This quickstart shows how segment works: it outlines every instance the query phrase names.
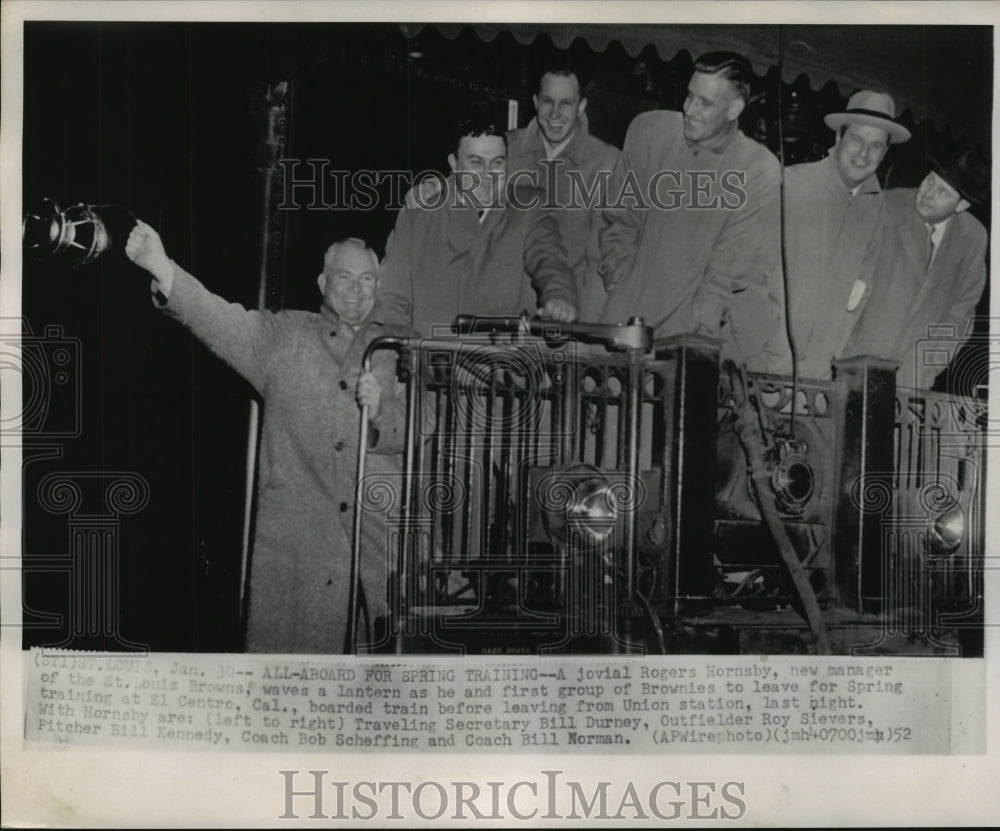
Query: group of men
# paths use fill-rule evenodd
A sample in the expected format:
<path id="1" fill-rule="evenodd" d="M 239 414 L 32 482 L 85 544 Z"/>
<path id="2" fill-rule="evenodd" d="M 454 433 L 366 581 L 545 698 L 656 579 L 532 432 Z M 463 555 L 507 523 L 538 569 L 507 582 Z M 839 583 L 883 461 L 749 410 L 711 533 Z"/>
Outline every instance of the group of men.
<path id="1" fill-rule="evenodd" d="M 789 374 L 795 366 L 800 377 L 830 379 L 834 360 L 864 353 L 898 363 L 900 386 L 929 388 L 943 367 L 940 361 L 918 366 L 922 354 L 941 354 L 928 347 L 928 333 L 950 333 L 942 347 L 953 355 L 968 333 L 971 317 L 985 285 L 986 230 L 966 210 L 981 200 L 987 184 L 986 166 L 969 152 L 943 167 L 935 161 L 919 189 L 881 190 L 876 172 L 892 146 L 910 140 L 889 94 L 864 89 L 852 96 L 845 111 L 825 116 L 834 133 L 828 158 L 783 169 L 772 153 L 741 132 L 737 122 L 749 99 L 752 70 L 745 57 L 717 51 L 697 60 L 682 112 L 644 112 L 630 123 L 622 152 L 589 134 L 585 90 L 576 74 L 563 69 L 544 73 L 534 100 L 537 115 L 526 128 L 504 134 L 492 124 L 463 123 L 449 159 L 452 173 L 443 187 L 420 190 L 399 215 L 381 267 L 383 298 L 392 315 L 426 336 L 458 315 L 515 315 L 528 309 L 553 320 L 619 323 L 640 315 L 659 337 L 696 332 L 720 339 L 724 355 L 757 370 Z"/>
<path id="2" fill-rule="evenodd" d="M 876 174 L 891 145 L 909 139 L 888 94 L 863 90 L 851 98 L 845 111 L 825 117 L 835 135 L 828 159 L 784 170 L 771 152 L 739 131 L 738 120 L 748 101 L 753 71 L 744 57 L 718 51 L 697 60 L 682 113 L 652 110 L 633 119 L 621 152 L 589 134 L 584 86 L 573 71 L 547 71 L 534 98 L 536 116 L 526 128 L 506 133 L 491 123 L 462 122 L 448 158 L 452 174 L 441 184 L 414 188 L 396 222 L 382 262 L 362 240 L 348 239 L 329 247 L 318 282 L 323 299 L 320 313 L 249 311 L 216 296 L 167 257 L 156 231 L 140 222 L 129 239 L 127 254 L 153 275 L 154 300 L 251 382 L 265 402 L 246 648 L 253 652 L 330 653 L 344 649 L 355 495 L 358 404 L 368 407 L 374 468 L 391 472 L 398 463 L 403 409 L 390 361 L 362 374 L 359 361 L 368 342 L 382 334 L 430 336 L 459 315 L 516 315 L 528 310 L 554 321 L 619 323 L 640 315 L 659 337 L 698 332 L 719 339 L 723 354 L 755 370 L 788 373 L 794 356 L 800 376 L 828 379 L 834 359 L 865 353 L 900 363 L 899 383 L 928 388 L 942 367 L 916 365 L 916 342 L 930 325 L 954 326 L 949 349 L 958 347 L 985 284 L 986 231 L 966 210 L 985 194 L 986 170 L 968 155 L 932 169 L 918 189 L 881 192 Z M 377 522 L 367 523 L 361 576 L 374 614 L 385 606 L 386 545 Z"/>
<path id="3" fill-rule="evenodd" d="M 881 191 L 876 173 L 892 145 L 910 140 L 910 132 L 894 118 L 894 100 L 885 93 L 862 91 L 851 97 L 846 112 L 827 115 L 824 122 L 836 132 L 836 141 L 827 160 L 790 167 L 785 174 L 785 244 L 791 329 L 800 374 L 815 378 L 829 378 L 833 359 L 862 355 L 882 357 L 898 364 L 897 385 L 929 389 L 947 362 L 926 360 L 926 356 L 941 353 L 933 347 L 934 336 L 945 341 L 939 346 L 952 356 L 968 335 L 973 313 L 985 287 L 987 235 L 981 223 L 965 211 L 982 198 L 989 180 L 984 163 L 970 152 L 962 155 L 945 168 L 928 158 L 931 169 L 918 188 Z"/>

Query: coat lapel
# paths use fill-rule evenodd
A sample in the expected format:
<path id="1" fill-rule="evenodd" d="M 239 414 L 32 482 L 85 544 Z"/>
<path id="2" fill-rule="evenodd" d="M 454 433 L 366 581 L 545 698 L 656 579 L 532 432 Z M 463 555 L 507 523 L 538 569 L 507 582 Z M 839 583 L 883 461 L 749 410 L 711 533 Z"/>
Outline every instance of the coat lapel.
<path id="1" fill-rule="evenodd" d="M 469 206 L 448 206 L 447 211 L 447 240 L 449 264 L 454 263 L 468 255 L 475 242 L 478 230 L 478 223 L 474 212 Z"/>
<path id="2" fill-rule="evenodd" d="M 905 260 L 909 265 L 906 272 L 912 273 L 920 286 L 925 282 L 926 270 L 926 229 L 922 221 L 913 212 L 912 216 L 908 215 L 900 225 L 898 231 L 901 248 L 905 256 Z"/>
<path id="3" fill-rule="evenodd" d="M 484 274 L 485 266 L 494 236 L 501 234 L 506 222 L 507 210 L 498 208 L 488 211 L 477 227 L 478 232 L 471 244 L 471 255 L 473 259 L 473 274 Z"/>
<path id="4" fill-rule="evenodd" d="M 917 295 L 915 306 L 924 307 L 928 302 L 928 297 L 946 291 L 951 291 L 952 273 L 956 260 L 960 255 L 962 242 L 956 219 L 954 216 L 948 224 L 938 245 L 938 249 L 930 269 Z"/>

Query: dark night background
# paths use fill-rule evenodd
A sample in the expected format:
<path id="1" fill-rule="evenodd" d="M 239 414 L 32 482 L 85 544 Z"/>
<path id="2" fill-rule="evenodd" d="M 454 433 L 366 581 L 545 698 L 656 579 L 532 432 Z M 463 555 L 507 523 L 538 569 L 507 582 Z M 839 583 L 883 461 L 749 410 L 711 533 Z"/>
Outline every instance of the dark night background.
<path id="1" fill-rule="evenodd" d="M 632 56 L 616 41 L 595 52 L 582 37 L 561 50 L 544 34 L 527 44 L 505 32 L 485 41 L 469 28 L 448 38 L 435 29 L 382 24 L 28 23 L 24 27 L 23 202 L 27 209 L 47 196 L 62 205 L 120 203 L 159 229 L 169 254 L 224 298 L 257 306 L 262 238 L 260 118 L 253 105 L 268 85 L 289 80 L 289 130 L 283 156 L 330 159 L 329 170 L 446 170 L 452 124 L 471 106 L 490 108 L 502 125 L 506 120 L 506 99 L 519 99 L 522 126 L 534 115 L 530 98 L 541 70 L 555 62 L 570 62 L 591 80 L 588 111 L 593 133 L 620 146 L 630 119 L 645 108 L 680 108 L 693 63 L 690 53 L 662 56 L 651 46 Z M 132 471 L 147 479 L 151 497 L 144 510 L 120 520 L 118 618 L 113 628 L 122 639 L 161 651 L 240 651 L 240 571 L 249 388 L 180 327 L 156 311 L 150 302 L 148 277 L 113 250 L 91 265 L 72 270 L 61 262 L 24 260 L 22 314 L 36 339 L 51 325 L 79 343 L 70 386 L 50 401 L 43 425 L 24 443 L 24 646 L 58 644 L 66 638 L 66 624 L 42 628 L 43 616 L 66 612 L 70 589 L 67 574 L 46 564 L 69 553 L 69 520 L 38 505 L 38 484 L 48 472 Z M 363 236 L 380 254 L 396 215 L 381 204 L 368 211 L 296 210 L 285 214 L 277 274 L 267 285 L 270 305 L 314 309 L 319 298 L 314 282 L 329 242 L 345 236 Z M 852 90 L 801 78 L 781 87 L 786 163 L 819 159 L 833 142 L 821 116 L 842 106 Z M 909 109 L 902 115 L 915 140 L 892 150 L 879 175 L 889 187 L 915 186 L 924 174 L 923 153 L 946 156 L 973 143 L 989 148 L 989 118 L 976 134 L 932 118 L 917 122 Z M 776 74 L 761 75 L 743 130 L 778 150 Z M 982 27 L 965 40 L 977 46 L 961 57 L 980 82 L 976 95 L 992 100 L 992 30 Z M 68 400 L 78 393 L 83 403 L 78 437 L 47 441 Z M 989 227 L 988 207 L 976 215 Z M 955 61 L 945 48 L 936 59 Z"/>

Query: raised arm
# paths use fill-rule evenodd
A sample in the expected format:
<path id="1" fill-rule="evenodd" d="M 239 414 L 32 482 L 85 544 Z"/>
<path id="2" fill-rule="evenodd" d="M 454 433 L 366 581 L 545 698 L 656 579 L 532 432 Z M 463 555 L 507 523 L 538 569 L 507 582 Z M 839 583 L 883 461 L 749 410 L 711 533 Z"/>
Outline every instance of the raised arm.
<path id="1" fill-rule="evenodd" d="M 126 244 L 126 254 L 135 263 L 149 272 L 153 278 L 154 302 L 188 328 L 214 352 L 248 381 L 259 392 L 263 392 L 267 364 L 280 337 L 281 323 L 277 316 L 269 312 L 250 311 L 213 294 L 167 256 L 158 233 L 149 225 L 140 221 L 131 233 Z"/>
<path id="2" fill-rule="evenodd" d="M 779 354 L 788 351 L 784 333 L 783 294 L 780 253 L 780 170 L 777 160 L 769 154 L 755 166 L 739 174 L 743 179 L 739 184 L 746 199 L 731 212 L 714 246 L 696 297 L 696 313 L 701 330 L 716 336 L 724 322 L 731 327 L 730 335 L 743 357 L 749 360 L 764 353 L 769 353 L 768 362 L 776 361 Z"/>

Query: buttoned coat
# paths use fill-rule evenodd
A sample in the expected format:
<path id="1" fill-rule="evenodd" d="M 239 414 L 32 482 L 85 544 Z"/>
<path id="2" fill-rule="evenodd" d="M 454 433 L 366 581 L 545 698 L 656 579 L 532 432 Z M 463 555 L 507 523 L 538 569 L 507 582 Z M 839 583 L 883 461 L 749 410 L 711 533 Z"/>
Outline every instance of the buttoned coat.
<path id="1" fill-rule="evenodd" d="M 580 118 L 575 132 L 557 157 L 548 159 L 537 117 L 524 128 L 509 132 L 507 138 L 507 168 L 509 177 L 531 176 L 544 193 L 546 202 L 558 208 L 553 215 L 559 223 L 562 241 L 567 251 L 567 258 L 576 282 L 580 321 L 597 321 L 607 301 L 607 292 L 599 274 L 600 258 L 598 233 L 602 223 L 601 205 L 605 204 L 611 175 L 621 154 L 621 150 L 591 136 L 585 112 Z"/>
<path id="2" fill-rule="evenodd" d="M 638 115 L 629 126 L 611 189 L 612 206 L 605 213 L 605 226 L 600 233 L 601 273 L 610 293 L 601 321 L 614 324 L 641 315 L 658 337 L 697 332 L 722 339 L 724 353 L 753 369 L 781 372 L 788 368 L 788 348 L 784 328 L 784 295 L 780 272 L 779 163 L 771 152 L 736 129 L 719 152 L 687 144 L 683 131 L 683 113 L 656 110 Z"/>
<path id="3" fill-rule="evenodd" d="M 458 314 L 484 316 L 530 314 L 550 299 L 560 299 L 576 305 L 576 291 L 557 224 L 549 212 L 541 209 L 541 194 L 530 188 L 510 187 L 511 195 L 502 207 L 490 208 L 481 221 L 476 209 L 457 192 L 454 176 L 449 178 L 441 192 L 422 207 L 404 207 L 387 242 L 386 253 L 380 267 L 381 303 L 392 320 L 409 323 L 421 335 L 431 335 L 433 326 L 448 329 Z"/>
<path id="4" fill-rule="evenodd" d="M 409 329 L 384 325 L 377 307 L 357 332 L 324 305 L 320 313 L 300 311 L 251 311 L 212 294 L 199 281 L 175 264 L 173 285 L 163 307 L 249 382 L 263 401 L 255 534 L 251 559 L 246 648 L 248 652 L 341 654 L 346 630 L 360 418 L 355 389 L 349 382 L 360 368 L 364 349 L 374 338 L 384 334 L 409 335 Z M 378 427 L 373 431 L 366 471 L 375 481 L 381 477 L 393 492 L 397 492 L 403 439 L 401 398 L 396 395 L 395 356 L 390 352 L 377 352 L 372 365 L 384 393 Z M 390 505 L 365 517 L 361 576 L 371 615 L 384 614 L 386 603 L 386 511 Z"/>
<path id="5" fill-rule="evenodd" d="M 792 166 L 785 170 L 785 245 L 791 329 L 793 334 L 799 375 L 806 378 L 829 379 L 833 359 L 841 357 L 870 295 L 875 278 L 885 212 L 885 203 L 877 178 L 873 175 L 864 181 L 856 194 L 852 195 L 838 173 L 835 159 L 832 155 L 820 161 Z"/>
<path id="6" fill-rule="evenodd" d="M 885 192 L 887 211 L 884 242 L 873 292 L 847 351 L 851 355 L 870 355 L 898 362 L 897 386 L 927 389 L 969 336 L 969 326 L 984 289 L 987 277 L 986 265 L 987 233 L 983 225 L 966 211 L 951 217 L 938 244 L 931 266 L 927 268 L 927 226 L 915 210 L 916 189 L 896 189 Z"/>

